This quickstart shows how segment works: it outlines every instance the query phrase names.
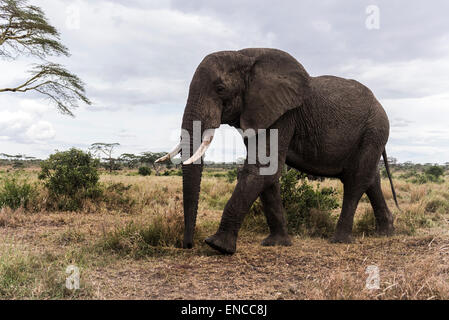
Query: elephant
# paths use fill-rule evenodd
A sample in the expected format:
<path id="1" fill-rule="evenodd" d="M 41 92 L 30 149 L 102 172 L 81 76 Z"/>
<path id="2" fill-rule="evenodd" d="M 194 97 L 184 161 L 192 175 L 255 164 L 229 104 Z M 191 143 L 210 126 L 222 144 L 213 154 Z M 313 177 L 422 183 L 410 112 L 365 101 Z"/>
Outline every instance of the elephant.
<path id="1" fill-rule="evenodd" d="M 253 162 L 246 160 L 238 178 L 236 187 L 224 209 L 218 231 L 205 240 L 208 245 L 223 254 L 235 254 L 238 234 L 245 216 L 256 199 L 260 197 L 270 234 L 262 243 L 263 246 L 292 245 L 288 232 L 284 210 L 281 199 L 279 179 L 285 164 L 307 174 L 340 179 L 344 186 L 342 210 L 331 242 L 352 243 L 353 218 L 359 201 L 366 192 L 374 211 L 377 233 L 388 236 L 394 232 L 393 217 L 383 196 L 378 165 L 382 155 L 390 181 L 393 196 L 397 206 L 396 194 L 388 165 L 385 147 L 389 136 L 389 120 L 383 108 L 369 89 L 357 81 L 328 75 L 312 77 L 294 57 L 284 51 L 268 48 L 250 48 L 237 51 L 221 51 L 207 55 L 197 68 L 191 81 L 181 128 L 186 134 L 172 151 L 158 161 L 166 161 L 180 153 L 182 157 L 184 224 L 184 248 L 192 248 L 197 214 L 204 155 L 213 138 L 214 131 L 222 124 L 227 124 L 244 132 L 252 129 L 253 135 L 243 136 L 247 152 L 250 139 L 260 139 L 259 133 L 267 129 L 271 138 L 256 147 L 272 147 L 272 131 L 277 134 L 275 159 L 278 167 L 272 174 L 260 174 L 267 165 L 257 159 Z M 192 141 L 195 122 L 200 122 L 202 139 L 200 147 Z"/>

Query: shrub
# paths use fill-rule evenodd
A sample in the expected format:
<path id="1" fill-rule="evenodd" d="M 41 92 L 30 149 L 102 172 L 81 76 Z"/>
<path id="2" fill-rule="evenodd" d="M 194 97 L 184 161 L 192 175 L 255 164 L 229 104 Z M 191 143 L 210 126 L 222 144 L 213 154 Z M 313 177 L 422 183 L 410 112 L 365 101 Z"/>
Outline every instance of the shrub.
<path id="1" fill-rule="evenodd" d="M 182 170 L 169 170 L 165 171 L 162 175 L 165 176 L 182 176 Z"/>
<path id="2" fill-rule="evenodd" d="M 50 203 L 56 206 L 58 210 L 69 210 L 73 211 L 79 209 L 82 205 L 84 200 L 98 198 L 102 193 L 99 183 L 99 175 L 98 173 L 99 161 L 93 158 L 91 154 L 74 148 L 67 151 L 52 154 L 49 159 L 41 163 L 41 171 L 39 175 L 39 179 L 44 181 L 44 184 L 48 191 Z"/>
<path id="3" fill-rule="evenodd" d="M 150 168 L 146 166 L 141 166 L 143 167 L 139 167 L 138 172 L 139 175 L 144 176 L 150 176 L 152 172 Z"/>
<path id="4" fill-rule="evenodd" d="M 176 170 L 170 170 L 165 172 L 168 172 L 168 176 L 182 176 L 182 170 L 180 169 Z"/>
<path id="5" fill-rule="evenodd" d="M 307 182 L 304 175 L 295 170 L 290 170 L 282 175 L 280 179 L 281 196 L 283 205 L 286 213 L 288 230 L 290 234 L 305 234 L 311 236 L 329 237 L 333 232 L 335 227 L 335 220 L 330 211 L 339 207 L 336 197 L 337 191 L 332 188 L 315 188 Z M 262 231 L 266 230 L 266 226 L 265 219 L 261 219 L 263 210 L 261 203 L 258 199 L 253 205 L 248 216 L 243 225 L 244 229 Z M 265 225 L 255 227 L 250 224 L 256 222 Z"/>
<path id="6" fill-rule="evenodd" d="M 335 221 L 331 215 L 330 211 L 339 207 L 336 197 L 337 191 L 332 188 L 324 188 L 320 189 L 319 184 L 315 190 L 307 181 L 304 175 L 295 170 L 290 170 L 282 175 L 281 180 L 281 196 L 286 213 L 289 232 L 295 234 L 300 234 L 305 232 L 312 236 L 329 236 L 333 231 Z M 299 180 L 302 183 L 298 184 Z"/>
<path id="7" fill-rule="evenodd" d="M 227 172 L 226 174 L 220 173 L 214 173 L 213 172 L 212 177 L 219 178 L 228 177 L 228 176 Z"/>
<path id="8" fill-rule="evenodd" d="M 419 175 L 416 171 L 417 170 L 410 170 L 408 171 L 407 171 L 399 176 L 399 178 L 403 179 L 407 179 L 411 178 L 416 177 Z"/>
<path id="9" fill-rule="evenodd" d="M 409 182 L 416 184 L 425 184 L 430 182 L 437 183 L 443 183 L 444 168 L 440 166 L 434 165 L 436 166 L 431 166 L 426 168 L 423 173 L 419 173 L 415 170 L 408 171 L 399 177 L 403 179 L 408 179 Z"/>
<path id="10" fill-rule="evenodd" d="M 0 207 L 8 207 L 15 210 L 21 207 L 27 207 L 28 205 L 36 195 L 34 187 L 29 183 L 23 180 L 22 181 L 16 176 L 6 176 L 1 180 L 0 189 Z"/>
<path id="11" fill-rule="evenodd" d="M 229 183 L 233 183 L 237 178 L 238 174 L 238 170 L 236 169 L 232 169 L 234 170 L 229 170 L 227 173 L 227 180 Z"/>
<path id="12" fill-rule="evenodd" d="M 411 183 L 418 184 L 425 184 L 430 182 L 437 183 L 443 183 L 444 181 L 441 177 L 433 176 L 435 175 L 424 173 L 426 174 L 418 174 L 413 178 L 409 180 Z"/>
<path id="13" fill-rule="evenodd" d="M 441 178 L 444 174 L 444 168 L 440 166 L 435 165 L 435 166 L 428 167 L 425 171 L 425 174 L 434 178 L 437 180 Z"/>

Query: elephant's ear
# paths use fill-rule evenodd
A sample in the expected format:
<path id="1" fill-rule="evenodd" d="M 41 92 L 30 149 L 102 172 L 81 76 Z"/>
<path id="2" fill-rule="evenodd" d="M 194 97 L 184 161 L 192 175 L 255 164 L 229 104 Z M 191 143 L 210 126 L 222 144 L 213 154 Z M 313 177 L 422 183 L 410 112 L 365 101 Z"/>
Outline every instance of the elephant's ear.
<path id="1" fill-rule="evenodd" d="M 258 129 L 267 129 L 282 116 L 286 112 L 302 105 L 306 95 L 309 91 L 309 75 L 298 61 L 286 53 L 278 50 L 260 49 L 258 53 L 248 52 L 252 55 L 256 54 L 253 66 L 248 78 L 247 89 L 245 96 L 245 104 L 240 119 L 240 127 L 244 130 L 253 129 L 257 132 Z"/>

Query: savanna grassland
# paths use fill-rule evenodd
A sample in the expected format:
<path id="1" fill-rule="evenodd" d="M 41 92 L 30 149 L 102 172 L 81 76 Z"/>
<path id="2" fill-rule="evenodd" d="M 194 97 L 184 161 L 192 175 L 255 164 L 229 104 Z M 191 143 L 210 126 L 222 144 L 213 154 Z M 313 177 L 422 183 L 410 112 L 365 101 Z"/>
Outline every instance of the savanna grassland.
<path id="1" fill-rule="evenodd" d="M 202 242 L 217 229 L 223 208 L 233 189 L 236 182 L 229 182 L 225 173 L 205 171 L 200 198 L 195 248 L 191 250 L 179 249 L 182 239 L 183 224 L 182 207 L 182 178 L 178 176 L 141 176 L 130 170 L 110 174 L 102 171 L 100 179 L 104 192 L 101 198 L 87 201 L 77 211 L 62 211 L 49 208 L 47 192 L 38 178 L 39 169 L 25 169 L 13 175 L 33 185 L 29 202 L 15 209 L 4 206 L 0 212 L 0 298 L 5 299 L 449 299 L 449 177 L 437 182 L 416 183 L 399 172 L 393 173 L 401 211 L 395 207 L 388 181 L 383 179 L 383 190 L 395 218 L 396 234 L 391 238 L 379 237 L 374 234 L 375 223 L 371 207 L 366 197 L 362 198 L 356 213 L 353 244 L 330 244 L 328 238 L 335 225 L 340 209 L 336 208 L 324 216 L 319 210 L 312 210 L 308 230 L 295 233 L 292 247 L 263 247 L 259 244 L 268 233 L 264 217 L 255 209 L 247 217 L 239 236 L 237 252 L 234 256 L 219 255 Z M 71 264 L 80 268 L 81 290 L 72 291 L 65 289 L 66 269 Z M 380 273 L 380 290 L 365 290 L 367 276 L 366 269 L 371 265 L 378 266 Z M 337 202 L 341 205 L 342 183 L 328 179 L 321 182 L 308 182 L 312 187 L 335 188 Z M 2 179 L 12 174 L 14 170 L 5 167 L 0 169 Z"/>

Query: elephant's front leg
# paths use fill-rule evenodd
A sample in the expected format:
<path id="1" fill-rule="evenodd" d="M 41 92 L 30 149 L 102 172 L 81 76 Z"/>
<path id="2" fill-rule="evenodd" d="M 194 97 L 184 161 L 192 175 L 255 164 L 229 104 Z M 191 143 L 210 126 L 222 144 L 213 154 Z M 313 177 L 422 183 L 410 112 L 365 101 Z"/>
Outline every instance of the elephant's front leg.
<path id="1" fill-rule="evenodd" d="M 272 186 L 279 181 L 280 176 L 285 163 L 286 156 L 288 149 L 294 130 L 294 119 L 290 116 L 285 116 L 275 123 L 269 131 L 269 139 L 262 139 L 260 133 L 257 136 L 257 161 L 252 161 L 256 158 L 249 146 L 256 141 L 248 139 L 244 142 L 249 150 L 245 165 L 239 176 L 237 185 L 230 199 L 225 207 L 220 225 L 216 234 L 206 239 L 206 243 L 215 249 L 223 253 L 232 254 L 236 251 L 236 245 L 238 233 L 245 216 L 249 211 L 251 206 L 254 202 L 267 188 Z M 281 221 L 274 222 L 280 218 L 274 212 L 282 212 L 280 200 L 279 190 L 273 190 L 267 189 L 263 196 L 267 201 L 270 217 L 268 223 L 271 221 L 276 230 L 276 234 L 280 235 L 279 224 L 286 224 Z M 268 153 L 269 149 L 269 156 L 268 163 L 265 158 Z M 268 194 L 274 191 L 278 195 L 270 195 Z M 282 232 L 286 232 L 283 228 Z"/>
<path id="2" fill-rule="evenodd" d="M 277 181 L 270 186 L 269 186 L 264 190 L 260 196 L 263 206 L 264 211 L 270 231 L 270 235 L 265 239 L 263 240 L 262 245 L 265 246 L 274 246 L 278 245 L 289 246 L 291 245 L 291 241 L 287 229 L 287 224 L 286 220 L 280 192 L 280 185 L 279 181 Z"/>
<path id="3" fill-rule="evenodd" d="M 238 233 L 245 216 L 249 211 L 251 206 L 265 188 L 268 176 L 263 176 L 259 175 L 259 168 L 254 165 L 246 165 L 240 175 L 238 181 L 237 185 L 230 199 L 227 203 L 225 207 L 219 228 L 216 234 L 206 239 L 205 242 L 213 248 L 225 254 L 233 254 L 236 250 L 236 245 Z M 270 179 L 276 179 L 273 175 Z"/>

